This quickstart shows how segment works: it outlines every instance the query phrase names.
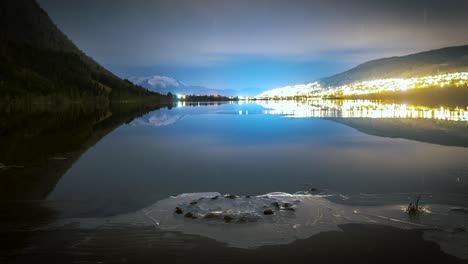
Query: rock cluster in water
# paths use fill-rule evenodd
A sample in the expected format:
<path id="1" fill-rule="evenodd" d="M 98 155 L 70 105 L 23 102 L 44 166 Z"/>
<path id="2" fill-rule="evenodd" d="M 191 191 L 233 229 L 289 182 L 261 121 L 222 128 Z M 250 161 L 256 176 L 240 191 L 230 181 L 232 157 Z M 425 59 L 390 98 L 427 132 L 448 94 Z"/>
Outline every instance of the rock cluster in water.
<path id="1" fill-rule="evenodd" d="M 292 214 L 296 209 L 300 201 L 289 202 L 283 201 L 279 197 L 259 196 L 239 196 L 232 194 L 221 195 L 217 195 L 202 197 L 186 202 L 182 202 L 175 207 L 174 212 L 176 215 L 180 215 L 188 219 L 202 219 L 212 221 L 216 221 L 228 223 L 241 223 L 256 222 L 264 216 L 272 216 L 279 213 L 291 212 Z"/>

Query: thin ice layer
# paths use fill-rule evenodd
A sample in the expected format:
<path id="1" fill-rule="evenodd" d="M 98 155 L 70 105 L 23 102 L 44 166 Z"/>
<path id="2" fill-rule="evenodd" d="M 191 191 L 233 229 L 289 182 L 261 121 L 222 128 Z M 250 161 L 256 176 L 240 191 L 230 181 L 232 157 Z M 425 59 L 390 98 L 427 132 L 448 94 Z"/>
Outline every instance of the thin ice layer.
<path id="1" fill-rule="evenodd" d="M 297 239 L 304 239 L 324 231 L 340 230 L 338 225 L 351 223 L 374 224 L 382 224 L 406 229 L 419 228 L 426 230 L 425 238 L 439 243 L 442 249 L 448 253 L 463 258 L 468 258 L 468 254 L 462 245 L 467 245 L 468 238 L 465 225 L 468 221 L 468 215 L 445 205 L 426 205 L 424 211 L 416 215 L 411 216 L 404 209 L 406 205 L 366 206 L 356 206 L 337 204 L 321 196 L 305 194 L 270 193 L 265 195 L 253 196 L 244 196 L 222 195 L 218 193 L 190 193 L 168 198 L 160 201 L 148 207 L 136 212 L 103 219 L 72 219 L 64 222 L 77 222 L 82 227 L 89 228 L 122 224 L 151 225 L 167 231 L 176 231 L 208 237 L 228 244 L 235 247 L 252 248 L 264 245 L 283 244 L 290 243 Z"/>

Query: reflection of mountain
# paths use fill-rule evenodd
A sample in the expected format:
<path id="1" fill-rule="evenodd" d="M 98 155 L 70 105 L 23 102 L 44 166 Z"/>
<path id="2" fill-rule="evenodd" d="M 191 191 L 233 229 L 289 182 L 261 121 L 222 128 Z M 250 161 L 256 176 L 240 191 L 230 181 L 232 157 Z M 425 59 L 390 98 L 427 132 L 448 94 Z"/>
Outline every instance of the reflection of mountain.
<path id="1" fill-rule="evenodd" d="M 283 115 L 290 117 L 311 118 L 325 118 L 351 127 L 368 134 L 385 137 L 409 139 L 424 142 L 452 146 L 457 146 L 468 147 L 468 113 L 463 109 L 435 108 L 431 108 L 424 106 L 415 106 L 403 104 L 391 104 L 379 103 L 374 101 L 332 100 L 294 101 L 271 101 L 257 101 L 256 103 L 265 108 L 264 114 Z"/>
<path id="2" fill-rule="evenodd" d="M 0 163 L 4 164 L 0 171 L 0 200 L 35 200 L 44 199 L 61 177 L 80 156 L 103 137 L 122 124 L 155 108 L 138 105 L 130 105 L 120 104 L 116 107 L 102 109 L 70 108 L 56 112 L 51 111 L 29 112 L 8 114 L 0 113 Z"/>
<path id="3" fill-rule="evenodd" d="M 183 115 L 174 115 L 166 111 L 162 112 L 161 111 L 157 111 L 148 116 L 138 118 L 132 121 L 130 124 L 136 126 L 151 126 L 158 127 L 170 125 L 175 123 L 183 118 Z"/>
<path id="4" fill-rule="evenodd" d="M 442 145 L 453 146 L 468 147 L 468 126 L 467 122 L 463 122 L 429 119 L 415 119 L 385 118 L 381 119 L 369 118 L 333 118 L 332 120 L 356 129 L 364 133 L 377 136 L 395 138 L 400 138 Z"/>

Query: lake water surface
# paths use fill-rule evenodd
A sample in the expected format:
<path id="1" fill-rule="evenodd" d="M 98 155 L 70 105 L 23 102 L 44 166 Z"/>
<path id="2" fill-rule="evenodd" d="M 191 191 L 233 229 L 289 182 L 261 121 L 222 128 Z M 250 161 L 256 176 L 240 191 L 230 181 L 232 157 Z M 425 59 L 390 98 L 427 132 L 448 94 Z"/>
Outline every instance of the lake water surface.
<path id="1" fill-rule="evenodd" d="M 422 204 L 431 205 L 432 210 L 441 213 L 423 220 L 418 219 L 415 223 L 446 228 L 465 228 L 468 202 L 468 114 L 462 109 L 429 108 L 367 102 L 332 102 L 259 101 L 254 102 L 206 103 L 179 103 L 176 107 L 153 110 L 108 130 L 72 158 L 69 151 L 48 156 L 48 168 L 56 171 L 59 176 L 46 195 L 39 199 L 41 205 L 53 210 L 55 219 L 59 221 L 78 221 L 100 223 L 99 219 L 132 222 L 136 212 L 141 212 L 168 229 L 191 233 L 212 234 L 207 236 L 239 246 L 255 246 L 254 241 L 241 241 L 224 230 L 222 234 L 209 227 L 173 224 L 174 218 L 164 222 L 162 212 L 173 217 L 173 207 L 178 205 L 168 197 L 181 197 L 180 202 L 203 198 L 202 193 L 207 193 L 205 198 L 213 198 L 217 193 L 252 197 L 275 192 L 283 192 L 282 201 L 293 202 L 298 199 L 304 202 L 306 208 L 335 208 L 341 215 L 331 214 L 327 221 L 332 222 L 341 217 L 351 222 L 365 220 L 353 218 L 358 210 L 374 216 L 391 217 L 409 224 L 415 224 L 400 209 L 420 195 Z M 288 228 L 312 223 L 309 216 L 300 214 L 288 223 Z M 3 173 L 28 169 L 9 167 L 5 162 Z M 266 236 L 262 239 L 273 245 L 279 238 Z M 307 230 L 302 237 L 314 234 L 325 229 Z M 285 198 L 285 194 L 296 194 L 303 198 Z M 62 169 L 54 169 L 62 162 L 70 162 Z M 454 208 L 462 214 L 452 216 L 450 212 Z M 188 198 L 176 195 L 194 193 Z M 441 215 L 450 215 L 440 223 Z M 468 241 L 464 235 L 462 241 Z"/>
<path id="2" fill-rule="evenodd" d="M 467 205 L 457 196 L 468 195 L 468 149 L 460 146 L 446 146 L 405 139 L 370 135 L 359 131 L 336 118 L 318 118 L 291 115 L 280 111 L 273 112 L 275 108 L 296 102 L 268 103 L 252 103 L 194 104 L 150 112 L 116 129 L 83 154 L 63 176 L 46 199 L 58 204 L 62 213 L 94 215 L 110 215 L 140 209 L 164 198 L 181 193 L 210 192 L 232 193 L 242 195 L 255 195 L 278 191 L 292 193 L 313 188 L 329 193 L 337 193 L 345 195 L 374 194 L 404 194 L 408 196 L 427 193 L 433 194 L 431 199 Z M 383 127 L 393 119 L 380 120 Z M 417 133 L 424 133 L 425 127 L 418 130 L 417 123 L 415 129 Z M 411 126 L 411 119 L 406 119 L 409 123 L 403 126 Z M 371 128 L 375 128 L 380 123 L 373 123 Z M 466 126 L 465 121 L 456 121 Z"/>

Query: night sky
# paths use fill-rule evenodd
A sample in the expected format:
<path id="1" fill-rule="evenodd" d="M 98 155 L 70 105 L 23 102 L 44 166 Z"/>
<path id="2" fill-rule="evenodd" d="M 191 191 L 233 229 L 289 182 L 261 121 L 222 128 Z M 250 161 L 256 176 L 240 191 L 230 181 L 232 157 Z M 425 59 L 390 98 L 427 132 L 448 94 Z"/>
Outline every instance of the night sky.
<path id="1" fill-rule="evenodd" d="M 134 1 L 114 0 L 38 0 L 61 30 L 85 52 L 107 68 L 122 77 L 156 75 L 170 76 L 186 83 L 222 89 L 268 88 L 311 81 L 343 71 L 368 60 L 383 57 L 402 55 L 442 47 L 468 44 L 468 0 L 446 0 L 434 1 L 428 0 L 404 1 L 352 0 L 280 1 L 251 0 L 221 1 L 172 0 L 162 1 L 138 0 Z"/>

